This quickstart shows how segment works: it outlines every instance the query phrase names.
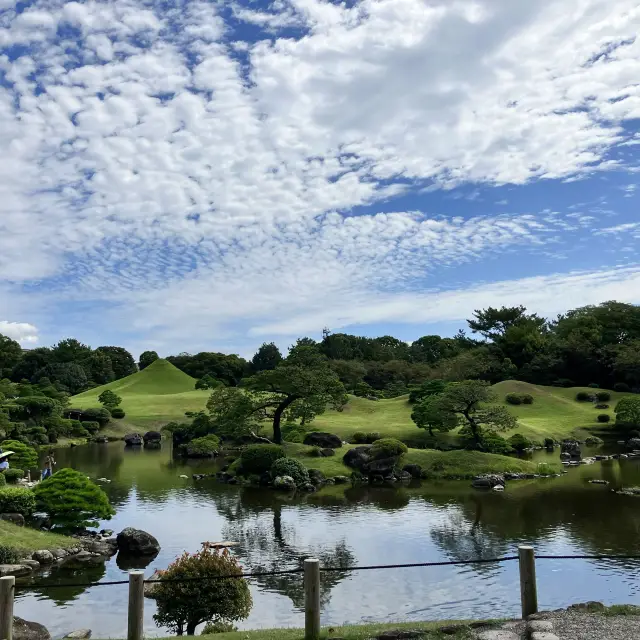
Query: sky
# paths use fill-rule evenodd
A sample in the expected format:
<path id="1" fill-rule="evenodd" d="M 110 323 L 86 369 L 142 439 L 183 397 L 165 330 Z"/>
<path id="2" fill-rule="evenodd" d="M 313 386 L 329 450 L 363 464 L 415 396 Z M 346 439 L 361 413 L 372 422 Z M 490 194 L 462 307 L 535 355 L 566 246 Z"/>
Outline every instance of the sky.
<path id="1" fill-rule="evenodd" d="M 110 0 L 81 2 L 0 0 L 0 331 L 30 348 L 73 336 L 93 346 L 112 344 L 167 354 L 211 350 L 250 355 L 264 340 L 286 346 L 302 335 L 318 338 L 323 328 L 372 336 L 390 334 L 409 341 L 430 333 L 453 334 L 478 307 L 522 304 L 548 318 L 575 307 L 613 299 L 640 304 L 640 226 L 638 177 L 640 159 L 640 9 L 637 0 L 472 0 L 297 0 L 204 2 L 197 0 Z"/>

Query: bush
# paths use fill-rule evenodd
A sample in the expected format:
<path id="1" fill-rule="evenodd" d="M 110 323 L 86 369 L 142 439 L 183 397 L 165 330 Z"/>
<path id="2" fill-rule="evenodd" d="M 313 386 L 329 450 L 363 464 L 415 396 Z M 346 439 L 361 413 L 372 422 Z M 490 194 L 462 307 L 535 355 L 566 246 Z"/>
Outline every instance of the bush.
<path id="1" fill-rule="evenodd" d="M 7 483 L 7 481 L 6 477 L 4 473 L 0 473 L 0 488 L 5 487 Z"/>
<path id="2" fill-rule="evenodd" d="M 610 422 L 611 418 L 612 417 L 608 414 L 599 414 L 597 417 L 597 421 L 600 423 L 606 423 Z"/>
<path id="3" fill-rule="evenodd" d="M 526 449 L 531 446 L 531 442 L 524 436 L 522 434 L 516 433 L 511 436 L 508 441 L 511 446 L 516 452 L 521 453 Z"/>
<path id="4" fill-rule="evenodd" d="M 219 576 L 242 575 L 242 570 L 235 557 L 226 550 L 219 551 L 209 548 L 205 542 L 201 551 L 195 554 L 184 553 L 163 572 L 160 580 L 154 588 L 154 595 L 157 605 L 157 613 L 153 615 L 157 625 L 168 627 L 173 633 L 193 635 L 197 626 L 202 623 L 231 623 L 248 617 L 252 606 L 252 599 L 247 581 L 243 578 L 219 580 L 213 579 Z M 186 578 L 186 582 L 168 582 Z"/>
<path id="5" fill-rule="evenodd" d="M 370 451 L 373 457 L 379 459 L 402 456 L 407 453 L 408 447 L 402 442 L 393 438 L 385 438 L 376 440 L 373 444 Z"/>
<path id="6" fill-rule="evenodd" d="M 596 399 L 598 402 L 605 403 L 610 401 L 611 399 L 611 395 L 609 392 L 605 391 L 601 391 L 596 394 Z"/>
<path id="7" fill-rule="evenodd" d="M 99 430 L 100 426 L 98 422 L 96 421 L 87 421 L 82 423 L 81 423 L 84 429 L 91 434 L 95 433 Z"/>
<path id="8" fill-rule="evenodd" d="M 532 405 L 534 401 L 534 397 L 530 394 L 522 394 L 521 399 L 522 397 L 522 403 L 526 405 Z"/>
<path id="9" fill-rule="evenodd" d="M 38 509 L 48 514 L 53 525 L 63 528 L 69 528 L 97 526 L 96 519 L 110 519 L 114 512 L 105 493 L 102 489 L 83 474 L 70 468 L 64 468 L 40 483 L 33 490 Z"/>
<path id="10" fill-rule="evenodd" d="M 353 434 L 350 440 L 351 443 L 358 444 L 373 444 L 377 440 L 381 440 L 381 434 L 378 432 L 357 432 Z"/>
<path id="11" fill-rule="evenodd" d="M 629 393 L 631 389 L 629 385 L 623 382 L 614 383 L 613 390 L 620 393 Z"/>
<path id="12" fill-rule="evenodd" d="M 596 404 L 595 407 L 597 409 L 609 409 L 610 407 L 610 405 L 605 403 L 598 403 L 600 404 Z"/>
<path id="13" fill-rule="evenodd" d="M 506 395 L 505 400 L 508 404 L 514 405 L 518 405 L 522 404 L 522 400 L 520 395 L 515 393 L 510 393 Z"/>
<path id="14" fill-rule="evenodd" d="M 10 468 L 5 470 L 3 475 L 7 483 L 14 484 L 19 480 L 24 478 L 25 474 L 23 470 L 16 468 Z"/>
<path id="15" fill-rule="evenodd" d="M 250 445 L 244 448 L 240 455 L 240 468 L 243 475 L 255 474 L 260 475 L 269 471 L 276 460 L 286 457 L 286 454 L 280 446 L 271 444 L 260 444 L 256 445 Z"/>
<path id="16" fill-rule="evenodd" d="M 36 500 L 34 492 L 30 489 L 19 487 L 7 487 L 0 490 L 0 513 L 18 513 L 28 518 L 35 510 L 36 506 Z"/>
<path id="17" fill-rule="evenodd" d="M 237 631 L 237 627 L 231 623 L 219 621 L 217 622 L 212 622 L 206 623 L 202 630 L 200 635 L 210 635 L 222 633 L 229 633 Z"/>
<path id="18" fill-rule="evenodd" d="M 73 437 L 84 438 L 88 437 L 90 434 L 88 430 L 84 427 L 84 423 L 77 421 L 72 421 L 75 423 L 72 427 L 71 434 Z M 91 422 L 88 423 L 91 424 Z"/>
<path id="19" fill-rule="evenodd" d="M 81 412 L 80 417 L 81 422 L 93 421 L 98 422 L 101 427 L 106 426 L 110 420 L 112 414 L 110 412 L 107 408 L 91 408 L 85 410 Z"/>
<path id="20" fill-rule="evenodd" d="M 585 443 L 588 446 L 600 446 L 605 443 L 602 439 L 596 436 L 590 436 L 586 438 Z"/>
<path id="21" fill-rule="evenodd" d="M 191 440 L 185 447 L 187 456 L 192 457 L 212 457 L 217 455 L 219 449 L 220 441 L 216 435 L 212 434 Z"/>
<path id="22" fill-rule="evenodd" d="M 593 401 L 593 396 L 587 392 L 581 391 L 576 394 L 576 401 L 583 402 Z"/>
<path id="23" fill-rule="evenodd" d="M 600 385 L 597 383 L 590 383 L 587 385 L 589 388 L 593 388 L 595 389 L 600 388 Z"/>
<path id="24" fill-rule="evenodd" d="M 310 483 L 309 473 L 302 463 L 296 459 L 288 458 L 280 458 L 274 462 L 271 468 L 271 475 L 273 479 L 279 476 L 288 476 L 292 477 L 297 487 L 301 487 Z"/>
<path id="25" fill-rule="evenodd" d="M 284 440 L 288 442 L 297 443 L 302 443 L 307 432 L 303 426 L 298 424 L 294 422 L 289 422 L 284 425 L 282 429 L 282 435 Z"/>
<path id="26" fill-rule="evenodd" d="M 572 380 L 564 378 L 562 378 L 555 380 L 552 384 L 553 386 L 560 387 L 568 388 L 574 386 L 574 382 Z"/>
<path id="27" fill-rule="evenodd" d="M 551 438 L 545 438 L 544 440 L 544 444 L 545 448 L 553 448 L 555 445 L 555 443 L 553 439 Z"/>
<path id="28" fill-rule="evenodd" d="M 20 564 L 20 561 L 24 555 L 24 553 L 21 553 L 15 549 L 4 545 L 0 545 L 0 564 Z"/>
<path id="29" fill-rule="evenodd" d="M 124 410 L 119 407 L 115 407 L 110 409 L 110 413 L 113 418 L 116 419 L 123 419 L 126 415 Z"/>
<path id="30" fill-rule="evenodd" d="M 481 443 L 482 448 L 485 452 L 506 455 L 511 453 L 512 448 L 510 444 L 507 440 L 496 433 L 488 430 L 487 432 L 483 433 Z"/>
<path id="31" fill-rule="evenodd" d="M 34 469 L 38 469 L 38 456 L 36 450 L 27 444 L 17 440 L 5 440 L 0 445 L 3 451 L 13 451 L 14 455 L 10 459 L 10 465 L 26 470 Z"/>

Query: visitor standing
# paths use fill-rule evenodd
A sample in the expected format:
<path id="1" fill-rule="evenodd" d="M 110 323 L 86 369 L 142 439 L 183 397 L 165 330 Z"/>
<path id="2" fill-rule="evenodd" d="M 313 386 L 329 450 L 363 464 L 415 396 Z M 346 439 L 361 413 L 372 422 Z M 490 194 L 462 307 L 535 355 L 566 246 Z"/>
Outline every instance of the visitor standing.
<path id="1" fill-rule="evenodd" d="M 43 480 L 51 476 L 53 472 L 53 468 L 56 463 L 53 455 L 53 451 L 50 450 L 45 460 L 45 467 L 42 473 L 42 480 Z"/>

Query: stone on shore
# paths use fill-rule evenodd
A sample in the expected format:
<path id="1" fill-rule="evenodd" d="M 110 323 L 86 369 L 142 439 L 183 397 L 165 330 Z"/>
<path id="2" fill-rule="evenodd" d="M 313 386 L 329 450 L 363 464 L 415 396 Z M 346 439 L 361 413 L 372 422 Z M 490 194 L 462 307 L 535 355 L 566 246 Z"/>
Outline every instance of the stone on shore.
<path id="1" fill-rule="evenodd" d="M 51 640 L 51 636 L 48 630 L 41 624 L 24 620 L 14 615 L 13 626 L 13 640 Z"/>
<path id="2" fill-rule="evenodd" d="M 136 529 L 131 527 L 127 527 L 117 535 L 117 547 L 120 552 L 130 555 L 150 555 L 157 554 L 160 550 L 160 545 L 156 538 L 150 534 L 142 530 Z"/>
<path id="3" fill-rule="evenodd" d="M 2 564 L 0 567 L 0 577 L 11 576 L 15 576 L 17 577 L 27 575 L 31 573 L 32 569 L 31 567 L 25 564 Z"/>
<path id="4" fill-rule="evenodd" d="M 78 629 L 80 630 L 73 631 L 68 634 L 64 636 L 63 640 L 87 640 L 91 637 L 92 633 L 91 629 Z"/>
<path id="5" fill-rule="evenodd" d="M 303 442 L 306 445 L 320 447 L 321 449 L 330 448 L 342 448 L 342 441 L 340 437 L 331 433 L 321 432 L 311 432 L 306 435 Z"/>
<path id="6" fill-rule="evenodd" d="M 25 519 L 23 515 L 18 513 L 0 513 L 0 520 L 7 521 L 12 523 L 18 526 L 25 526 Z"/>
<path id="7" fill-rule="evenodd" d="M 45 550 L 39 550 L 32 553 L 32 558 L 37 561 L 41 564 L 49 564 L 53 563 L 55 559 L 51 551 Z"/>

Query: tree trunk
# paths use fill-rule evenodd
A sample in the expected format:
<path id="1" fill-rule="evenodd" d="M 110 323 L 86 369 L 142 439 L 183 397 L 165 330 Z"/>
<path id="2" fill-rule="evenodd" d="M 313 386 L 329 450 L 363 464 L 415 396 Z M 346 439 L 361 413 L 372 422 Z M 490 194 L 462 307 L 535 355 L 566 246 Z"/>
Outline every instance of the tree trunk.
<path id="1" fill-rule="evenodd" d="M 463 414 L 465 418 L 468 422 L 471 430 L 476 448 L 480 448 L 479 447 L 481 443 L 480 432 L 479 426 L 473 417 L 469 413 L 468 411 L 464 411 Z"/>
<path id="2" fill-rule="evenodd" d="M 192 636 L 195 635 L 195 632 L 198 622 L 188 621 L 187 624 L 186 632 L 188 636 Z"/>
<path id="3" fill-rule="evenodd" d="M 273 437 L 274 443 L 279 445 L 282 444 L 281 422 L 282 414 L 298 397 L 296 396 L 288 396 L 279 404 L 274 413 L 273 422 Z"/>

